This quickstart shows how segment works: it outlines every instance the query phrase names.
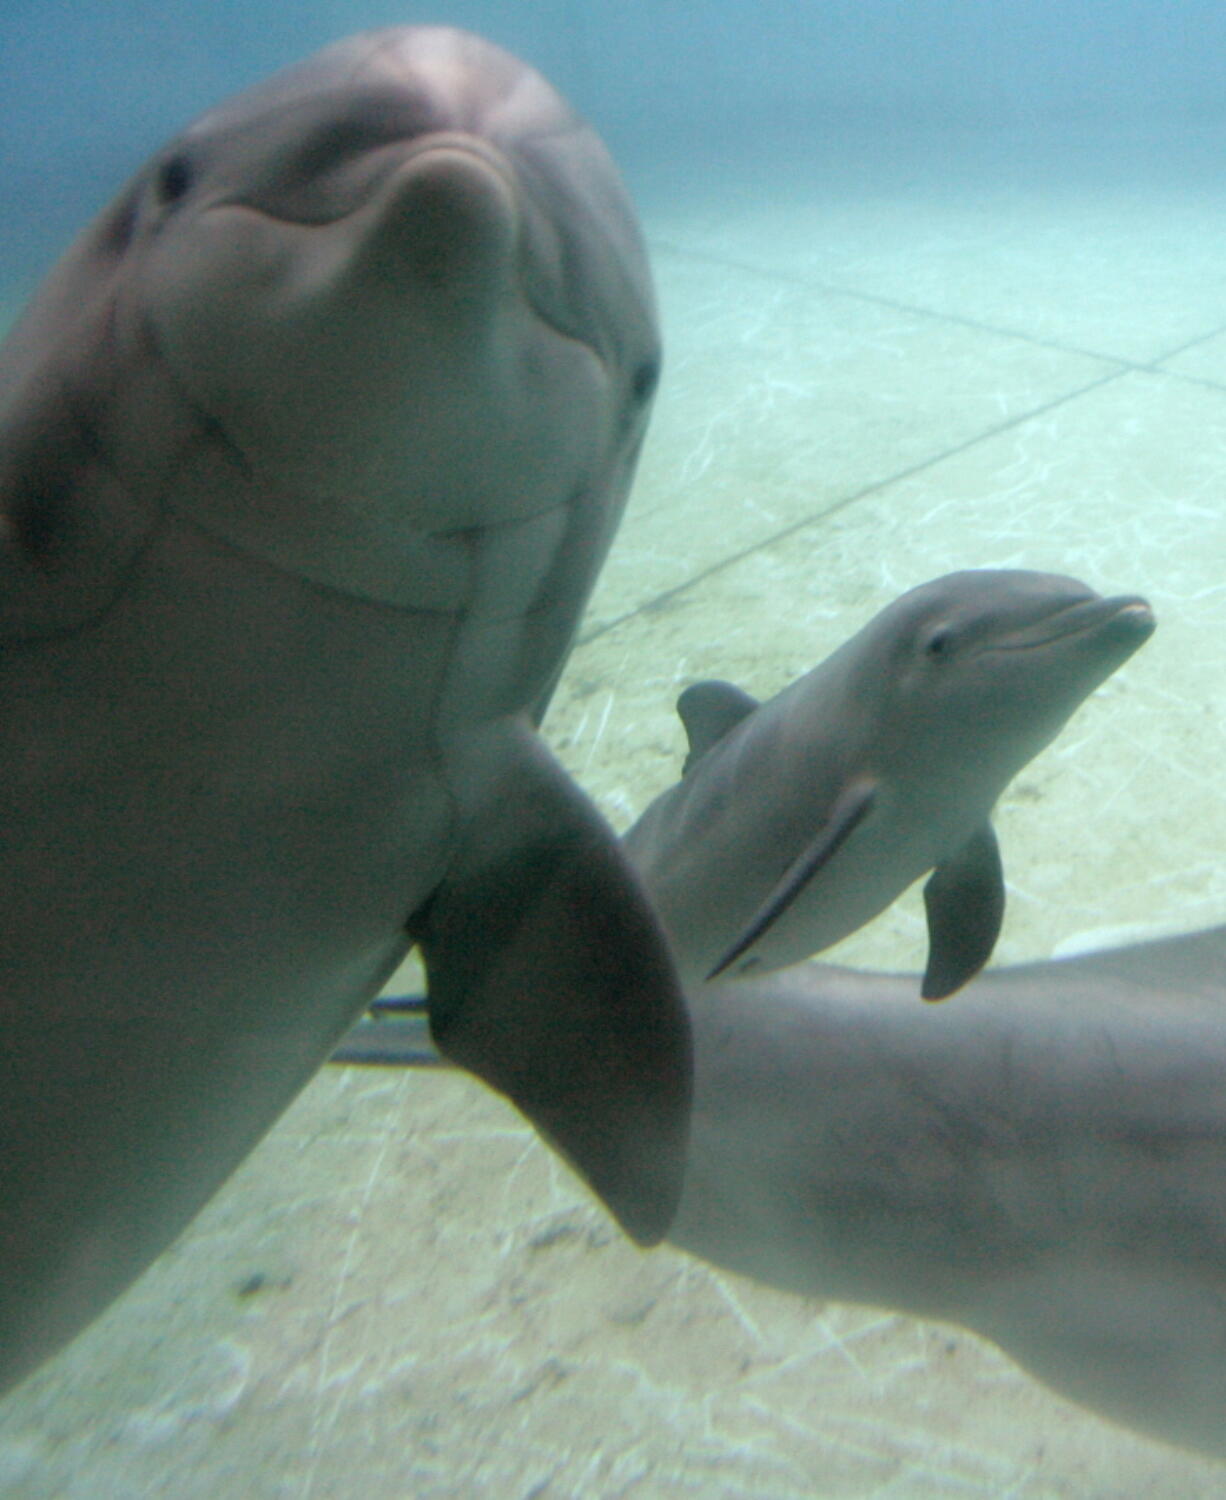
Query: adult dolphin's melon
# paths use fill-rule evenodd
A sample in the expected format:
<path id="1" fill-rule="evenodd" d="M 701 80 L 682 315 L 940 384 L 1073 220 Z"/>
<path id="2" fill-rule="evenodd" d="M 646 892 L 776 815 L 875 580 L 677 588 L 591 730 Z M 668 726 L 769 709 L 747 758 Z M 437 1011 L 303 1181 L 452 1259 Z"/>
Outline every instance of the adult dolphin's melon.
<path id="1" fill-rule="evenodd" d="M 427 959 L 433 1028 L 442 1050 L 507 1093 L 567 1155 L 640 1240 L 664 1234 L 679 1191 L 689 1097 L 689 1036 L 664 943 L 611 834 L 533 731 L 623 508 L 659 363 L 651 288 L 633 213 L 601 143 L 535 72 L 481 39 L 445 29 L 396 29 L 350 38 L 207 114 L 164 149 L 67 252 L 0 353 L 0 1385 L 18 1378 L 89 1320 L 169 1242 L 310 1077 L 416 940 Z"/>

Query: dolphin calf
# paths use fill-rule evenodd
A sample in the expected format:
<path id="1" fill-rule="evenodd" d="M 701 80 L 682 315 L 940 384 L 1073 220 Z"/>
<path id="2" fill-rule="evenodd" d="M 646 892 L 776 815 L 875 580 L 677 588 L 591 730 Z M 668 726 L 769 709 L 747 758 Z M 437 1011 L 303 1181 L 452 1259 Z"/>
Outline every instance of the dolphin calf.
<path id="1" fill-rule="evenodd" d="M 1084 698 L 1149 637 L 1155 622 L 1145 601 L 1129 596 L 1103 599 L 1075 579 L 1017 569 L 956 572 L 906 592 L 822 663 L 763 705 L 728 683 L 702 683 L 685 690 L 678 704 L 691 744 L 682 780 L 657 798 L 625 835 L 624 844 L 665 925 L 683 978 L 693 979 L 794 963 L 842 939 L 882 911 L 921 874 L 934 871 L 924 889 L 930 948 L 921 994 L 936 1000 L 959 988 L 987 961 L 999 932 L 1005 902 L 1001 863 L 988 815 L 1008 781 L 1052 739 Z"/>
<path id="2" fill-rule="evenodd" d="M 299 1091 L 415 942 L 427 962 L 431 1024 L 442 1051 L 511 1097 L 644 1243 L 665 1233 L 681 1187 L 691 1079 L 687 1016 L 663 937 L 614 836 L 534 734 L 626 500 L 660 362 L 652 290 L 634 213 L 601 142 L 539 75 L 493 45 L 461 32 L 425 27 L 351 37 L 207 113 L 163 148 L 66 252 L 0 351 L 0 1279 L 0 1389 L 18 1379 L 97 1314 L 180 1230 Z"/>
<path id="3" fill-rule="evenodd" d="M 695 1038 L 696 1096 L 686 1183 L 671 1243 L 719 1267 L 801 1295 L 868 1303 L 957 1323 L 990 1340 L 1051 1389 L 1140 1432 L 1226 1459 L 1226 926 L 1067 959 L 988 970 L 945 1007 L 917 1006 L 914 975 L 860 972 L 813 962 L 765 975 L 693 985 L 687 991 Z M 396 1014 L 358 1024 L 337 1053 L 341 1061 L 419 1062 L 436 1056 L 419 1020 Z"/>

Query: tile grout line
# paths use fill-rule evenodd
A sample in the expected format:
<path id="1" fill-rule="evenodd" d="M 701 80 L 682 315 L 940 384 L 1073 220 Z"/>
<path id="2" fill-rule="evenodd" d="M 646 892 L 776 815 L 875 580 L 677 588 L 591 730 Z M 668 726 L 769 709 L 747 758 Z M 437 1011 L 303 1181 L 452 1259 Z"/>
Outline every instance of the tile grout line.
<path id="1" fill-rule="evenodd" d="M 683 582 L 665 590 L 622 614 L 578 635 L 576 647 L 585 646 L 641 615 L 653 613 L 663 605 L 761 551 L 811 526 L 819 525 L 853 505 L 896 484 L 922 473 L 949 458 L 971 450 L 976 446 L 1057 409 L 1134 371 L 1126 366 L 1104 373 L 1092 381 L 977 434 L 963 441 L 860 488 L 817 513 L 811 514 L 712 564 Z"/>
<path id="2" fill-rule="evenodd" d="M 1018 340 L 1039 348 L 1114 365 L 1125 371 L 1162 374 L 1174 379 L 1218 390 L 1226 389 L 1222 382 L 1165 369 L 1163 362 L 1226 332 L 1224 323 L 1148 360 L 1134 360 L 1036 336 L 1032 334 L 921 306 L 896 299 L 843 286 L 818 278 L 809 278 L 794 272 L 767 269 L 712 252 L 684 248 L 670 241 L 648 238 L 650 248 L 802 289 L 844 298 L 966 328 L 986 334 Z"/>
<path id="3" fill-rule="evenodd" d="M 810 278 L 794 272 L 767 269 L 712 252 L 687 249 L 662 240 L 649 240 L 650 247 L 741 273 L 783 283 L 796 288 L 844 298 L 970 329 L 977 332 L 1016 339 L 1037 347 L 1133 369 L 1132 363 L 1117 356 L 1098 353 L 1023 332 L 984 323 L 961 315 L 942 312 L 882 295 L 846 287 L 818 278 Z"/>
<path id="4" fill-rule="evenodd" d="M 1162 363 L 1226 333 L 1226 323 L 1203 334 L 1190 339 L 1157 357 L 1148 364 L 1136 364 L 1137 369 L 1166 375 L 1172 378 L 1221 390 L 1224 382 L 1211 380 L 1205 377 L 1192 376 L 1165 369 Z"/>

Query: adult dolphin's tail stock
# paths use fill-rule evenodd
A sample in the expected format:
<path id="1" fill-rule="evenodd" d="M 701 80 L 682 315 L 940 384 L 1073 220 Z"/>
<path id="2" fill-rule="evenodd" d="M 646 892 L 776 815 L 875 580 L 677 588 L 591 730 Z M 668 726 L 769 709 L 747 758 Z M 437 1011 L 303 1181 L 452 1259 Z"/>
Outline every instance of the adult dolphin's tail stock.
<path id="1" fill-rule="evenodd" d="M 696 1051 L 696 1100 L 686 1184 L 670 1241 L 717 1266 L 804 1296 L 863 1302 L 956 1322 L 988 1338 L 1053 1390 L 1148 1435 L 1226 1459 L 1226 926 L 1177 937 L 983 973 L 946 1008 L 916 1004 L 916 975 L 859 972 L 818 963 L 688 988 Z M 411 1007 L 393 1002 L 346 1037 L 336 1060 L 419 1064 L 437 1057 Z"/>
<path id="2" fill-rule="evenodd" d="M 878 1304 L 959 1323 L 989 1339 L 1052 1389 L 1137 1430 L 1226 1459 L 1226 927 L 1074 958 L 991 970 L 974 980 L 955 1005 L 934 1010 L 914 1004 L 914 976 L 862 973 L 811 963 L 745 983 L 718 983 L 690 993 L 697 1051 L 697 1097 L 689 1172 L 672 1242 L 718 1265 L 801 1294 Z"/>
<path id="3" fill-rule="evenodd" d="M 880 913 L 920 875 L 933 870 L 924 890 L 931 947 L 921 993 L 939 1000 L 967 981 L 990 957 L 1004 912 L 1004 885 L 990 811 L 1009 780 L 1054 737 L 1087 695 L 1149 638 L 1155 623 L 1147 603 L 1133 596 L 1103 598 L 1072 578 L 1021 570 L 978 570 L 949 574 L 902 595 L 820 665 L 763 705 L 727 683 L 700 683 L 684 691 L 678 705 L 691 742 L 682 780 L 651 803 L 623 840 L 669 933 L 675 957 L 686 980 L 797 962 L 837 942 Z"/>

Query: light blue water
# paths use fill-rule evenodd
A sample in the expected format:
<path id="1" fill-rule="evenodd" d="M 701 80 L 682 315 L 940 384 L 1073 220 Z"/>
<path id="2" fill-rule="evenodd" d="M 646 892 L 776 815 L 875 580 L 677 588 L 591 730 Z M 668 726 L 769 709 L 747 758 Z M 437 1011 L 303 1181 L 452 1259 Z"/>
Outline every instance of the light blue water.
<path id="1" fill-rule="evenodd" d="M 685 4 L 450 6 L 444 14 L 362 4 L 53 6 L 9 0 L 0 19 L 0 283 L 15 304 L 60 248 L 163 138 L 203 106 L 335 37 L 365 26 L 437 19 L 478 29 L 534 62 L 595 121 L 639 198 L 659 285 L 668 365 L 634 499 L 545 729 L 572 771 L 620 828 L 676 774 L 681 746 L 671 706 L 681 684 L 718 674 L 766 695 L 806 669 L 903 588 L 956 567 L 1010 565 L 1070 571 L 1105 591 L 1143 591 L 1158 611 L 1160 632 L 1013 787 L 997 817 L 1011 886 L 1001 960 L 1042 957 L 1089 934 L 1189 928 L 1226 920 L 1226 807 L 1218 773 L 1226 751 L 1226 125 L 1221 109 L 1226 13 L 1207 4 Z M 0 1496 L 384 1497 L 995 1496 L 1217 1496 L 1222 1467 L 1136 1437 L 1050 1395 L 985 1344 L 881 1310 L 799 1302 L 665 1252 L 632 1251 L 509 1110 L 463 1079 L 330 1073 L 315 1083 L 183 1240 L 102 1322 L 0 1408 Z M 923 959 L 922 919 L 914 895 L 846 946 L 846 962 L 914 969 Z"/>

